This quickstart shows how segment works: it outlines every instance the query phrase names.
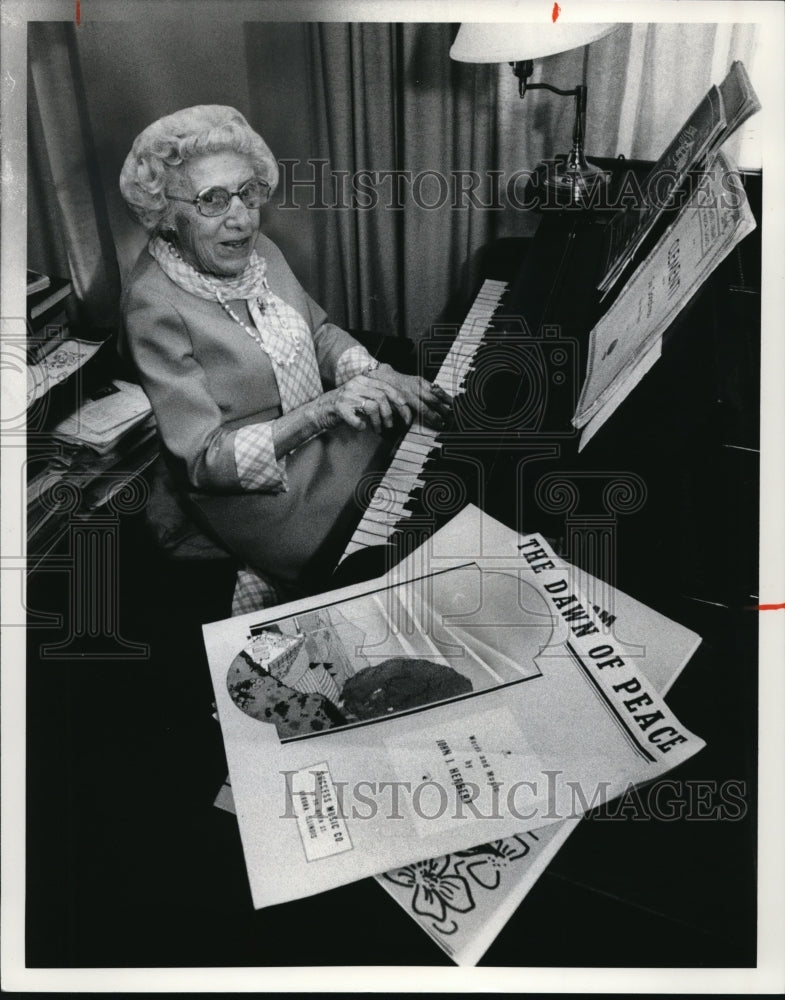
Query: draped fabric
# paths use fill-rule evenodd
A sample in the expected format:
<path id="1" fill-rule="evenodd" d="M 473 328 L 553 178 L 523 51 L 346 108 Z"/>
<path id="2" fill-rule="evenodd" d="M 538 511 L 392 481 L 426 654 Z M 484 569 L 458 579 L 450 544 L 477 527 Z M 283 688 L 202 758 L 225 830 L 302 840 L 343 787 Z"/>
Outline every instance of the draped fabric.
<path id="1" fill-rule="evenodd" d="M 337 212 L 324 220 L 321 251 L 337 264 L 340 285 L 335 291 L 351 325 L 421 337 L 456 290 L 472 288 L 476 276 L 471 272 L 474 255 L 491 238 L 494 218 L 490 213 L 463 208 L 457 186 L 460 171 L 475 171 L 484 176 L 495 166 L 496 75 L 489 66 L 469 67 L 451 62 L 448 54 L 454 31 L 451 25 L 407 24 L 315 24 L 308 26 L 314 89 L 313 127 L 317 151 L 329 158 L 331 168 L 349 171 L 354 177 L 362 170 L 398 172 L 400 188 L 393 193 L 392 180 L 373 184 L 379 202 L 366 210 Z"/>
<path id="2" fill-rule="evenodd" d="M 113 329 L 118 323 L 120 284 L 116 255 L 108 218 L 105 193 L 98 173 L 94 137 L 86 105 L 83 79 L 72 24 L 68 22 L 40 22 L 31 26 L 29 41 L 29 61 L 31 120 L 30 138 L 32 221 L 40 220 L 40 228 L 32 227 L 34 244 L 48 233 L 47 248 L 41 252 L 49 270 L 62 275 L 65 258 L 79 308 L 79 319 L 95 328 Z"/>
<path id="3" fill-rule="evenodd" d="M 481 247 L 495 237 L 527 235 L 533 218 L 506 196 L 505 184 L 518 171 L 532 170 L 540 160 L 570 149 L 574 102 L 544 91 L 530 92 L 522 102 L 509 66 L 459 64 L 448 59 L 456 25 L 416 23 L 270 22 L 209 21 L 185 18 L 170 26 L 160 21 L 29 24 L 29 264 L 56 274 L 68 268 L 87 321 L 99 326 L 115 323 L 119 284 L 144 242 L 144 234 L 129 220 L 116 185 L 120 167 L 136 134 L 153 119 L 190 103 L 233 103 L 263 136 L 278 158 L 292 161 L 273 202 L 263 210 L 262 227 L 280 246 L 308 291 L 340 325 L 420 338 L 446 314 L 463 315 L 478 274 Z M 627 24 L 591 46 L 536 61 L 534 77 L 568 89 L 583 81 L 588 85 L 587 154 L 656 158 L 712 82 L 719 83 L 734 58 L 743 59 L 755 85 L 755 25 L 721 24 Z M 755 118 L 730 145 L 742 166 L 756 166 Z M 321 160 L 323 208 L 308 206 L 313 194 L 288 182 L 312 176 Z M 382 179 L 384 170 L 398 172 L 399 198 L 393 197 L 393 178 Z M 475 197 L 464 193 L 473 173 L 479 180 Z M 499 200 L 491 198 L 493 176 L 501 177 Z"/>
<path id="4" fill-rule="evenodd" d="M 592 148 L 596 155 L 615 155 L 622 153 L 631 158 L 657 159 L 671 137 L 712 85 L 723 79 L 735 59 L 742 60 L 750 74 L 754 74 L 756 27 L 751 24 L 626 24 L 587 51 L 587 83 L 590 96 L 594 143 Z M 754 146 L 754 134 L 757 124 L 753 118 L 748 129 L 742 129 L 729 142 L 726 148 L 744 167 L 760 167 L 759 153 Z"/>

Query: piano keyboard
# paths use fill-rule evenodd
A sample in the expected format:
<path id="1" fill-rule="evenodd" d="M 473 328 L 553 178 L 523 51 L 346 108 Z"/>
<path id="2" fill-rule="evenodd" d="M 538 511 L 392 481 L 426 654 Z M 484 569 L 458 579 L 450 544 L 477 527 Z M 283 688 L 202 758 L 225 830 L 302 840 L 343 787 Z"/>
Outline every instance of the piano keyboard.
<path id="1" fill-rule="evenodd" d="M 387 471 L 375 490 L 373 496 L 341 559 L 370 546 L 381 545 L 388 541 L 396 530 L 413 513 L 405 507 L 413 491 L 425 485 L 422 473 L 427 462 L 438 454 L 441 449 L 438 432 L 415 421 L 402 439 Z M 499 281 L 485 280 L 433 382 L 455 399 L 465 391 L 465 380 L 472 369 L 476 352 L 483 342 L 495 313 L 507 288 L 507 284 Z"/>

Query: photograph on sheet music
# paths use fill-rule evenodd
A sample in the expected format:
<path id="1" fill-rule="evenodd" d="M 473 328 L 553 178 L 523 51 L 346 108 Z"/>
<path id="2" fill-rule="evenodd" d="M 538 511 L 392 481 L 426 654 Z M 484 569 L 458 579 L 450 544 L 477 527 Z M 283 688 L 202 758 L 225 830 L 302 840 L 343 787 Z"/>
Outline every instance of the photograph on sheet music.
<path id="1" fill-rule="evenodd" d="M 467 566 L 354 600 L 336 603 L 324 608 L 277 621 L 274 625 L 254 631 L 252 642 L 236 658 L 227 676 L 227 687 L 234 703 L 251 718 L 273 723 L 282 740 L 384 718 L 537 676 L 536 654 L 549 643 L 552 630 L 546 606 L 535 589 L 527 594 L 530 606 L 525 621 L 510 618 L 511 611 L 522 598 L 522 581 L 505 573 L 482 575 L 476 566 Z M 489 622 L 477 614 L 487 601 L 492 601 L 500 617 Z M 520 656 L 520 636 L 526 636 L 529 656 Z"/>

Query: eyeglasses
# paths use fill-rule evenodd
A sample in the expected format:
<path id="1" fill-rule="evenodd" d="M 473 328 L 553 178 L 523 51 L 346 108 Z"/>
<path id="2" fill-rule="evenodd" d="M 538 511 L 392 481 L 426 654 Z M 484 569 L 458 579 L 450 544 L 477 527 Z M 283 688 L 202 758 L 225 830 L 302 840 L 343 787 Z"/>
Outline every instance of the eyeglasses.
<path id="1" fill-rule="evenodd" d="M 266 182 L 255 179 L 251 179 L 241 186 L 239 190 L 231 192 L 222 187 L 216 186 L 207 188 L 198 193 L 195 198 L 185 198 L 164 194 L 170 200 L 176 200 L 195 205 L 200 214 L 207 217 L 215 217 L 225 214 L 228 210 L 232 200 L 235 195 L 239 197 L 246 208 L 250 210 L 256 209 L 269 200 L 270 196 L 270 187 Z"/>

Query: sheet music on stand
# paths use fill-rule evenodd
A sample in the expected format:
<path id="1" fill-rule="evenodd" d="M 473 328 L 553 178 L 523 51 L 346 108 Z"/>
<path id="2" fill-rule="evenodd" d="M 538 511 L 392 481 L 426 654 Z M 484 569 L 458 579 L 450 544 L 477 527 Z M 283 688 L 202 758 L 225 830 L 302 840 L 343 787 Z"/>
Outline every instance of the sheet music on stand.
<path id="1" fill-rule="evenodd" d="M 738 127 L 761 107 L 743 63 L 735 60 L 720 86 L 713 86 L 692 113 L 640 185 L 644 201 L 642 206 L 622 209 L 613 216 L 604 233 L 605 255 L 605 273 L 596 287 L 605 294 L 614 286 L 642 246 L 654 238 L 667 220 L 689 195 L 690 175 L 709 165 L 719 149 Z"/>
<path id="2" fill-rule="evenodd" d="M 634 273 L 610 308 L 591 331 L 586 375 L 572 424 L 583 430 L 579 448 L 583 448 L 661 355 L 662 335 L 719 264 L 757 226 L 736 170 L 727 154 L 720 152 L 702 175 L 688 202 Z"/>

